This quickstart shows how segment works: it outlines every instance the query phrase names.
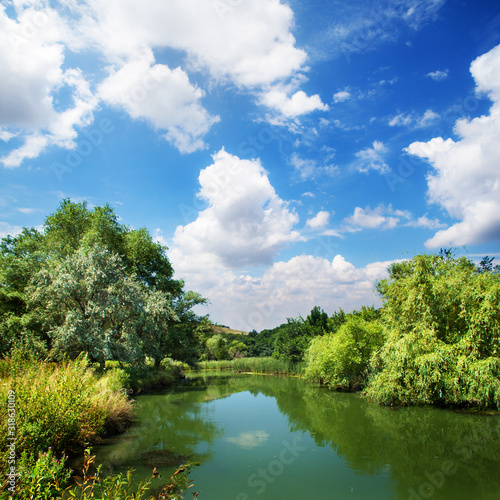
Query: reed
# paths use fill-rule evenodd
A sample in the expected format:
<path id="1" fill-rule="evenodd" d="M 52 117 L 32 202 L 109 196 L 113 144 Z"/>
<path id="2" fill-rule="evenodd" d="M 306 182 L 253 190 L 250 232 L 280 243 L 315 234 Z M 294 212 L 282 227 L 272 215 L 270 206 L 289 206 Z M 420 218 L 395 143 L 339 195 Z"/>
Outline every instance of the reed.
<path id="1" fill-rule="evenodd" d="M 288 375 L 302 375 L 302 364 L 297 364 L 269 357 L 250 357 L 248 358 L 239 358 L 231 360 L 213 361 L 204 361 L 199 363 L 198 368 L 203 371 L 222 370 L 228 370 L 241 373 L 248 372 L 261 374 Z"/>

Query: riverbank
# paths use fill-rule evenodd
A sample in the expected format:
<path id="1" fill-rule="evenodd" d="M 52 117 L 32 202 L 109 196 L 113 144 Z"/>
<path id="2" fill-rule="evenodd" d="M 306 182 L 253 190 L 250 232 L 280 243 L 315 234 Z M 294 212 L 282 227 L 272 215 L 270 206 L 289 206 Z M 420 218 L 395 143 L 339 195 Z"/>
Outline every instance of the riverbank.
<path id="1" fill-rule="evenodd" d="M 110 364 L 102 371 L 94 369 L 83 356 L 76 360 L 59 363 L 50 363 L 16 359 L 8 359 L 0 361 L 0 395 L 2 402 L 0 413 L 0 469 L 3 477 L 0 492 L 1 498 L 24 498 L 51 499 L 60 498 L 73 473 L 67 464 L 69 457 L 83 455 L 84 450 L 99 442 L 103 437 L 123 432 L 135 416 L 134 402 L 129 395 L 163 388 L 177 381 L 182 371 L 182 364 L 166 361 L 158 368 L 145 366 L 134 368 Z M 113 486 L 112 478 L 105 484 L 116 489 L 117 483 Z M 87 464 L 92 456 L 87 452 Z"/>
<path id="2" fill-rule="evenodd" d="M 275 375 L 299 377 L 317 385 L 324 386 L 335 392 L 347 392 L 360 393 L 374 404 L 383 404 L 367 395 L 366 386 L 361 384 L 355 385 L 340 386 L 335 387 L 308 373 L 308 367 L 307 362 L 299 363 L 292 363 L 270 357 L 263 357 L 261 358 L 241 358 L 229 360 L 213 361 L 203 361 L 198 363 L 197 370 L 192 372 L 225 371 L 237 373 L 247 373 Z M 500 415 L 500 409 L 491 407 L 486 408 L 470 403 L 440 405 L 436 403 L 423 403 L 410 405 L 401 403 L 401 404 L 388 405 L 392 407 L 418 406 L 440 407 L 454 412 L 489 416 Z"/>

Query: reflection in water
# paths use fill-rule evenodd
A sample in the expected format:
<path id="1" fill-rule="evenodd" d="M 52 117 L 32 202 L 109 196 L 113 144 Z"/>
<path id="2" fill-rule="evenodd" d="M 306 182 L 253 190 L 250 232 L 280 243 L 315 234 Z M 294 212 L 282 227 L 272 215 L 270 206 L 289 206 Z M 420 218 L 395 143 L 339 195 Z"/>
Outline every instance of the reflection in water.
<path id="1" fill-rule="evenodd" d="M 202 463 L 194 475 L 197 489 L 201 489 L 200 499 L 263 499 L 285 498 L 289 500 L 302 498 L 329 499 L 333 498 L 408 499 L 500 499 L 500 421 L 498 416 L 475 416 L 428 408 L 411 408 L 393 409 L 372 404 L 354 394 L 339 394 L 298 379 L 261 376 L 197 378 L 167 394 L 140 397 L 139 423 L 115 445 L 103 448 L 101 456 L 115 469 L 117 465 L 137 467 L 137 454 L 154 449 L 168 449 Z M 301 443 L 296 454 L 293 447 L 299 438 Z"/>
<path id="2" fill-rule="evenodd" d="M 208 385 L 201 378 L 189 382 L 161 395 L 148 395 L 139 397 L 137 401 L 137 423 L 130 428 L 125 435 L 110 440 L 113 444 L 95 449 L 99 461 L 103 466 L 106 473 L 117 472 L 132 467 L 149 477 L 152 469 L 150 460 L 146 466 L 140 456 L 158 450 L 167 450 L 186 458 L 190 461 L 206 461 L 212 455 L 209 446 L 223 432 L 211 417 L 212 409 L 202 403 L 226 397 L 233 393 L 228 379 L 219 378 Z M 166 475 L 176 468 L 172 466 L 163 471 Z"/>
<path id="3" fill-rule="evenodd" d="M 269 434 L 262 430 L 254 430 L 256 431 L 241 432 L 238 436 L 234 437 L 229 437 L 225 438 L 226 441 L 237 445 L 242 448 L 251 448 L 256 447 L 262 444 L 269 438 Z"/>

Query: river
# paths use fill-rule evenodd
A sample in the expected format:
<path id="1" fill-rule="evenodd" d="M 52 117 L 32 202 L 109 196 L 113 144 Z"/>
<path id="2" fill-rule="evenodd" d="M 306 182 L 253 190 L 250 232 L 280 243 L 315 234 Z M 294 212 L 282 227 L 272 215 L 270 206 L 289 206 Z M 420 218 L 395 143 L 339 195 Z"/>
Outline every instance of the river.
<path id="1" fill-rule="evenodd" d="M 138 420 L 127 432 L 94 451 L 105 472 L 120 472 L 132 466 L 142 478 L 149 477 L 154 462 L 165 456 L 166 450 L 201 464 L 190 474 L 201 500 L 367 500 L 409 499 L 464 500 L 500 499 L 500 416 L 471 415 L 433 408 L 389 408 L 376 405 L 355 394 L 337 393 L 296 378 L 255 375 L 222 375 L 215 376 L 193 375 L 181 384 L 163 393 L 138 397 Z M 176 468 L 172 466 L 160 468 L 163 477 L 169 476 Z"/>

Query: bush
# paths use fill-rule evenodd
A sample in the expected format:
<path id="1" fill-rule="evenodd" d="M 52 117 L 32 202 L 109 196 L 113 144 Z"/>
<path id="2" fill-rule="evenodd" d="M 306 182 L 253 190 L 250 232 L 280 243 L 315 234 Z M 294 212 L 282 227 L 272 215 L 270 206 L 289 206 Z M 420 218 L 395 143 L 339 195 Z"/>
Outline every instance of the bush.
<path id="1" fill-rule="evenodd" d="M 372 355 L 383 345 L 384 339 L 382 324 L 375 321 L 365 321 L 359 317 L 351 316 L 338 329 L 337 333 L 314 338 L 306 353 L 304 374 L 308 380 L 321 382 L 335 388 L 356 389 L 366 384 L 370 372 L 369 368 Z"/>
<path id="2" fill-rule="evenodd" d="M 33 456 L 23 452 L 19 461 L 18 468 L 20 482 L 17 486 L 18 494 L 18 498 L 25 499 L 51 500 L 61 495 L 70 480 L 72 471 L 65 467 L 66 456 L 62 456 L 60 461 L 54 455 L 51 449 L 46 452 L 40 452 L 36 461 Z"/>
<path id="3" fill-rule="evenodd" d="M 55 452 L 61 452 L 87 440 L 92 440 L 102 431 L 106 416 L 105 408 L 96 404 L 94 398 L 97 379 L 91 371 L 87 369 L 87 358 L 81 357 L 75 361 L 56 364 L 21 362 L 16 365 L 10 387 L 16 394 L 17 447 L 34 455 L 41 450 L 47 451 L 50 446 Z"/>
<path id="4" fill-rule="evenodd" d="M 59 462 L 54 458 L 69 452 L 84 448 L 85 443 L 94 441 L 104 430 L 115 429 L 122 429 L 132 416 L 132 404 L 120 386 L 121 372 L 115 370 L 99 379 L 89 367 L 85 357 L 80 357 L 75 361 L 56 364 L 17 359 L 3 362 L 2 372 L 10 371 L 10 377 L 6 378 L 0 389 L 1 406 L 0 411 L 0 472 L 4 474 L 7 469 L 8 422 L 7 411 L 7 401 L 14 403 L 16 427 L 15 431 L 16 443 L 16 454 L 23 457 L 20 463 L 21 470 L 35 472 L 32 478 L 25 482 L 26 488 L 39 489 L 39 495 L 47 494 L 48 476 L 62 484 L 63 480 L 64 459 Z M 31 498 L 45 498 L 36 495 Z M 24 475 L 27 479 L 31 472 Z M 11 370 L 6 370 L 9 363 Z"/>

